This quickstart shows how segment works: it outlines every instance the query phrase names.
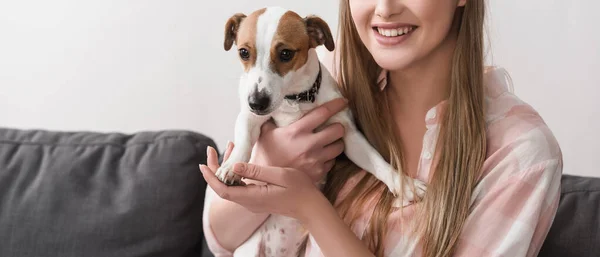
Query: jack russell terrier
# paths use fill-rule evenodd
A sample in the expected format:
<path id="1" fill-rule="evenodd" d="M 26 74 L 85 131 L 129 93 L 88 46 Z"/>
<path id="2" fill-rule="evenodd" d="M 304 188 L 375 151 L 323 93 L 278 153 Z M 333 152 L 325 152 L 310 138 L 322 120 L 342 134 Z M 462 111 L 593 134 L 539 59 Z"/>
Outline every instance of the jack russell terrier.
<path id="1" fill-rule="evenodd" d="M 241 110 L 236 119 L 235 127 L 234 148 L 229 157 L 216 172 L 216 176 L 224 183 L 230 185 L 241 185 L 241 178 L 233 172 L 233 165 L 238 162 L 248 162 L 254 145 L 259 136 L 262 124 L 272 118 L 277 126 L 286 126 L 299 119 L 310 110 L 328 101 L 343 97 L 334 79 L 318 58 L 315 48 L 323 44 L 329 51 L 334 51 L 334 41 L 328 25 L 320 17 L 310 16 L 303 18 L 296 13 L 279 7 L 270 7 L 255 11 L 247 16 L 241 13 L 233 15 L 227 22 L 225 27 L 224 50 L 229 51 L 235 42 L 244 72 L 239 81 L 239 95 Z M 344 142 L 345 148 L 344 152 L 351 161 L 383 182 L 394 195 L 398 196 L 402 190 L 403 199 L 395 200 L 404 203 L 414 200 L 415 196 L 410 188 L 415 185 L 417 197 L 423 197 L 426 187 L 423 182 L 400 174 L 377 152 L 357 129 L 351 111 L 347 108 L 331 118 L 325 125 L 337 122 L 341 123 L 345 128 Z M 285 246 L 298 244 L 302 238 L 294 235 L 299 233 L 286 233 L 286 228 L 294 227 L 302 229 L 298 222 L 284 216 L 272 215 L 261 227 L 263 233 L 256 233 L 235 252 L 242 256 L 255 256 L 294 256 L 296 250 L 281 248 Z"/>

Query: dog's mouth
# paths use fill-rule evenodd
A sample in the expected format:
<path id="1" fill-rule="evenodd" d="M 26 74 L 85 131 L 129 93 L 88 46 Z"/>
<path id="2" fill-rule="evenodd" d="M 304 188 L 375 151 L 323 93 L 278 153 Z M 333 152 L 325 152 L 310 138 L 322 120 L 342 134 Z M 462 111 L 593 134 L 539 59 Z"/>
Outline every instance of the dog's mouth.
<path id="1" fill-rule="evenodd" d="M 251 109 L 250 111 L 255 114 L 259 116 L 262 116 L 270 114 L 273 111 L 269 110 L 255 110 Z"/>

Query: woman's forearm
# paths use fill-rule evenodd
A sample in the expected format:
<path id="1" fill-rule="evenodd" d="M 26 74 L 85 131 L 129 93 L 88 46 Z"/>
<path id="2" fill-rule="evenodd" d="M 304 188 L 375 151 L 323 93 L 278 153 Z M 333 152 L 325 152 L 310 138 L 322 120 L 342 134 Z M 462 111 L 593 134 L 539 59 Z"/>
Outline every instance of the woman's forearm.
<path id="1" fill-rule="evenodd" d="M 234 202 L 222 199 L 216 195 L 209 211 L 210 227 L 214 234 L 216 239 L 222 247 L 232 252 L 236 249 L 250 237 L 266 220 L 271 215 L 267 213 L 254 213 L 242 206 Z M 243 180 L 248 184 L 265 184 L 264 182 L 248 179 Z M 261 163 L 256 160 L 256 155 L 252 155 L 249 163 Z"/>
<path id="2" fill-rule="evenodd" d="M 214 234 L 217 241 L 226 249 L 232 252 L 236 249 L 251 236 L 258 227 L 268 218 L 269 214 L 265 213 L 256 214 L 251 212 L 244 207 L 236 203 L 219 198 L 215 198 L 212 203 L 209 212 L 210 226 Z"/>
<path id="3" fill-rule="evenodd" d="M 363 242 L 359 240 L 352 230 L 342 221 L 337 212 L 324 196 L 320 195 L 315 197 L 311 204 L 310 213 L 303 215 L 302 221 L 304 225 L 315 239 L 324 256 L 329 257 L 341 256 L 352 257 L 375 257 L 368 249 Z"/>

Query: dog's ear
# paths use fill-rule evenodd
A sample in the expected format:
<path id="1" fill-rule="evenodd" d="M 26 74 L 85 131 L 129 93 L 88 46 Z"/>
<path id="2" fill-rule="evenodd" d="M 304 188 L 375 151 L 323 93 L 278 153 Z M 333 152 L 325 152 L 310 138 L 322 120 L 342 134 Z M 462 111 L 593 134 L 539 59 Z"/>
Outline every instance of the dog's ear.
<path id="1" fill-rule="evenodd" d="M 324 45 L 329 51 L 333 51 L 335 47 L 334 40 L 332 34 L 328 25 L 324 20 L 319 17 L 313 15 L 309 15 L 304 19 L 307 29 L 308 34 L 310 39 L 310 47 L 316 47 L 320 45 Z"/>
<path id="2" fill-rule="evenodd" d="M 242 13 L 238 13 L 230 17 L 225 26 L 224 41 L 224 48 L 227 52 L 228 51 L 230 50 L 233 44 L 236 39 L 238 30 L 240 25 L 244 18 L 246 18 L 246 15 Z"/>

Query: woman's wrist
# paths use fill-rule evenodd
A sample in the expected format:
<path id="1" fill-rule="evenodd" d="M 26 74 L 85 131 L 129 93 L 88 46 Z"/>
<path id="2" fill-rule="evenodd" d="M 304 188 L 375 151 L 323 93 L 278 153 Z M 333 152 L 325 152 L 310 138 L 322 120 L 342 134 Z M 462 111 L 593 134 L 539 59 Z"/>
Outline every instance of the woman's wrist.
<path id="1" fill-rule="evenodd" d="M 304 213 L 299 218 L 303 225 L 315 239 L 324 256 L 370 257 L 375 257 L 364 244 L 354 233 L 346 223 L 340 217 L 338 213 L 324 195 L 319 192 L 319 195 L 311 197 L 306 206 L 303 206 Z"/>
<path id="2" fill-rule="evenodd" d="M 298 220 L 308 229 L 312 224 L 317 223 L 318 219 L 322 218 L 322 214 L 326 212 L 335 212 L 335 210 L 326 198 L 319 190 L 315 188 L 315 190 L 311 190 L 310 193 L 307 193 L 308 197 L 307 198 L 306 204 L 302 206 L 299 210 Z"/>

